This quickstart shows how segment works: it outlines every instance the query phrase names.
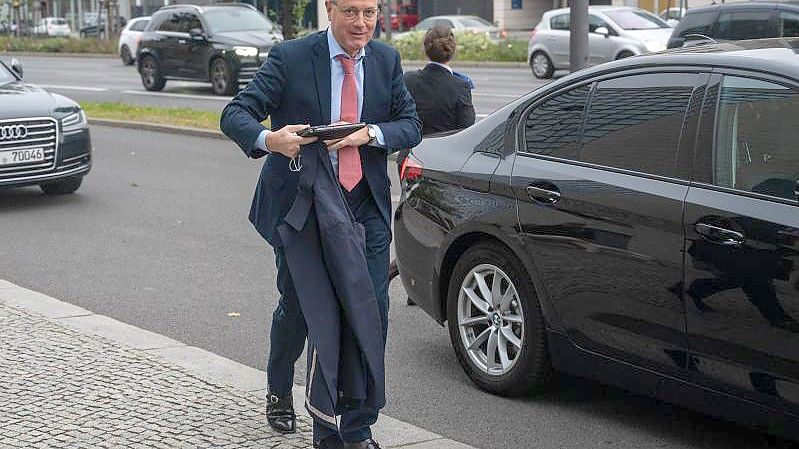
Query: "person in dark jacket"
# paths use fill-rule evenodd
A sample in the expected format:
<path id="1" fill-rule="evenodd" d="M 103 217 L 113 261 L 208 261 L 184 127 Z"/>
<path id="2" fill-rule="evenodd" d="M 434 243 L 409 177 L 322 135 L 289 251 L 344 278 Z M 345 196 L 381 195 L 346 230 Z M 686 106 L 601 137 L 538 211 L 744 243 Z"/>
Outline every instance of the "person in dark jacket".
<path id="1" fill-rule="evenodd" d="M 473 85 L 468 77 L 454 73 L 449 65 L 455 54 L 457 46 L 452 29 L 445 27 L 433 27 L 426 34 L 424 40 L 425 52 L 430 61 L 424 68 L 404 74 L 405 83 L 416 103 L 417 112 L 422 122 L 422 135 L 465 128 L 475 123 L 475 110 L 472 102 L 471 91 Z"/>
<path id="2" fill-rule="evenodd" d="M 457 46 L 452 30 L 447 27 L 433 27 L 426 34 L 424 40 L 425 53 L 430 61 L 424 68 L 404 75 L 405 84 L 416 102 L 417 113 L 422 123 L 422 134 L 426 135 L 431 133 L 455 130 L 471 126 L 475 121 L 475 110 L 472 102 L 471 91 L 474 87 L 472 80 L 466 75 L 453 71 L 449 65 L 455 54 Z M 389 270 L 389 280 L 399 275 L 396 260 L 392 260 Z M 402 163 L 409 150 L 399 152 L 398 164 Z M 408 305 L 414 304 L 408 299 Z"/>

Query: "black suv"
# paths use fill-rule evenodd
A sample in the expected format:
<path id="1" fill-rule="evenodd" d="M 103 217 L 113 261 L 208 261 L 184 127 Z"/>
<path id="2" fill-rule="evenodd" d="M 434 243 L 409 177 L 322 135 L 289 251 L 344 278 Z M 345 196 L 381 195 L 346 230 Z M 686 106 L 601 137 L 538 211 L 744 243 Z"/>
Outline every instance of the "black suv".
<path id="1" fill-rule="evenodd" d="M 50 93 L 39 87 L 23 82 L 21 64 L 13 59 L 10 67 L 0 61 L 0 190 L 5 188 L 38 185 L 47 195 L 74 193 L 80 187 L 83 177 L 91 170 L 91 145 L 90 132 L 85 113 L 76 102 L 62 95 Z"/>
<path id="2" fill-rule="evenodd" d="M 751 39 L 786 37 L 799 37 L 799 4 L 791 3 L 744 2 L 746 3 L 730 3 L 692 9 L 688 11 L 684 18 L 678 24 L 668 42 L 668 49 L 717 41 L 729 41 Z"/>
<path id="3" fill-rule="evenodd" d="M 159 91 L 163 89 L 167 79 L 178 79 L 211 82 L 216 95 L 231 95 L 250 81 L 267 56 L 269 51 L 282 37 L 273 24 L 250 5 L 235 3 L 228 3 L 205 6 L 183 4 L 163 7 L 153 14 L 150 22 L 142 35 L 137 58 L 139 71 L 144 87 L 151 91 Z"/>

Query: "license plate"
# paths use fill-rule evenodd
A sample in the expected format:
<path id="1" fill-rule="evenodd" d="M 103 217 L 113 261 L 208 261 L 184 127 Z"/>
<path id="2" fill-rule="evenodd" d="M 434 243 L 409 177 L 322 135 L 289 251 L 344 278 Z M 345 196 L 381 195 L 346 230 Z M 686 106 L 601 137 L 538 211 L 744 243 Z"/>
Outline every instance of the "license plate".
<path id="1" fill-rule="evenodd" d="M 44 150 L 41 148 L 37 148 L 33 149 L 27 149 L 4 151 L 0 151 L 0 166 L 5 165 L 11 165 L 34 162 L 43 161 L 45 158 Z"/>

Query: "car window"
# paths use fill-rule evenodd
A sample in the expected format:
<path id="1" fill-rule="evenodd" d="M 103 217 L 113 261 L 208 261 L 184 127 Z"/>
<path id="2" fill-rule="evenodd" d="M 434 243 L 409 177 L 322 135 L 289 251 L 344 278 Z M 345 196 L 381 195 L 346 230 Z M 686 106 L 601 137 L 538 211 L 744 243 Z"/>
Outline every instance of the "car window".
<path id="1" fill-rule="evenodd" d="M 427 30 L 433 27 L 433 25 L 434 19 L 426 19 L 417 24 L 415 28 L 417 30 Z"/>
<path id="2" fill-rule="evenodd" d="M 761 11 L 750 11 L 724 12 L 720 14 L 718 21 L 718 30 L 715 37 L 719 39 L 737 40 L 775 37 L 772 31 L 769 23 L 769 19 L 772 13 L 770 9 Z"/>
<path id="3" fill-rule="evenodd" d="M 600 27 L 604 27 L 608 29 L 608 31 L 612 32 L 612 28 L 605 21 L 599 17 L 594 15 L 589 15 L 589 32 L 595 32 L 596 29 Z"/>
<path id="4" fill-rule="evenodd" d="M 550 20 L 550 28 L 554 30 L 569 30 L 570 24 L 570 18 L 569 14 L 563 14 L 552 17 Z"/>
<path id="5" fill-rule="evenodd" d="M 176 13 L 170 13 L 160 24 L 157 29 L 158 31 L 169 32 L 181 32 L 180 16 Z"/>
<path id="6" fill-rule="evenodd" d="M 579 154 L 580 161 L 606 166 L 671 177 L 675 176 L 676 157 L 685 114 L 691 99 L 698 75 L 686 73 L 670 73 L 627 76 L 599 82 L 591 98 L 582 137 Z"/>
<path id="7" fill-rule="evenodd" d="M 792 12 L 783 11 L 779 13 L 778 27 L 779 25 L 778 36 L 783 37 L 799 37 L 799 14 Z"/>
<path id="8" fill-rule="evenodd" d="M 252 9 L 244 7 L 219 7 L 212 9 L 207 9 L 204 16 L 211 32 L 252 31 L 262 31 L 269 32 L 273 31 L 274 26 L 272 22 L 260 13 Z"/>
<path id="9" fill-rule="evenodd" d="M 61 18 L 54 18 L 56 19 L 51 19 L 51 22 L 55 25 L 66 25 L 67 23 L 65 19 Z"/>
<path id="10" fill-rule="evenodd" d="M 642 10 L 615 10 L 611 11 L 606 11 L 605 14 L 620 27 L 625 30 L 641 30 L 665 28 L 671 28 L 668 24 L 660 18 L 652 14 Z"/>
<path id="11" fill-rule="evenodd" d="M 198 29 L 202 30 L 203 28 L 202 24 L 200 20 L 196 14 L 188 12 L 181 15 L 181 32 L 188 33 L 192 29 Z"/>
<path id="12" fill-rule="evenodd" d="M 560 94 L 542 103 L 533 109 L 527 116 L 524 123 L 525 128 L 524 132 L 527 152 L 574 160 L 577 156 L 577 147 L 584 109 L 589 91 L 589 86 L 583 86 Z"/>
<path id="13" fill-rule="evenodd" d="M 678 35 L 683 37 L 689 34 L 698 34 L 710 36 L 715 12 L 711 11 L 710 12 L 688 13 L 682 18 L 679 24 L 679 30 Z"/>
<path id="14" fill-rule="evenodd" d="M 130 26 L 129 30 L 136 31 L 143 31 L 146 26 L 148 22 L 147 20 L 140 20 L 135 22 Z"/>
<path id="15" fill-rule="evenodd" d="M 493 24 L 481 18 L 477 17 L 466 17 L 458 19 L 461 24 L 465 27 L 473 27 L 478 28 L 491 27 L 495 26 Z"/>
<path id="16" fill-rule="evenodd" d="M 10 70 L 0 61 L 0 86 L 17 80 Z"/>
<path id="17" fill-rule="evenodd" d="M 713 181 L 716 185 L 793 200 L 797 199 L 795 191 L 799 177 L 799 154 L 796 150 L 796 144 L 799 140 L 799 128 L 795 124 L 795 117 L 799 116 L 799 95 L 796 91 L 779 84 L 748 78 L 726 76 L 722 83 L 717 121 L 716 144 Z"/>

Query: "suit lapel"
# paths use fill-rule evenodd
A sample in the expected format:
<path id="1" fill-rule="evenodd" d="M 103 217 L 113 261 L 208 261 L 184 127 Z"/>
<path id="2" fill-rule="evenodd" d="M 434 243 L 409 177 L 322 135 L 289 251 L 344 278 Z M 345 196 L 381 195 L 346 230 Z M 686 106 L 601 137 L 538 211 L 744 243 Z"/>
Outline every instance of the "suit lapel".
<path id="1" fill-rule="evenodd" d="M 319 39 L 314 47 L 314 55 L 312 59 L 312 63 L 314 68 L 314 74 L 316 85 L 316 89 L 322 122 L 321 124 L 330 124 L 331 94 L 331 68 L 330 57 L 327 42 L 327 36 L 325 32 L 318 33 Z"/>
<path id="2" fill-rule="evenodd" d="M 367 43 L 366 51 L 366 55 L 363 60 L 364 76 L 363 101 L 360 122 L 367 122 L 372 116 L 370 108 L 370 94 L 378 91 L 377 79 L 378 73 L 370 68 L 377 67 L 376 55 L 372 46 Z"/>

